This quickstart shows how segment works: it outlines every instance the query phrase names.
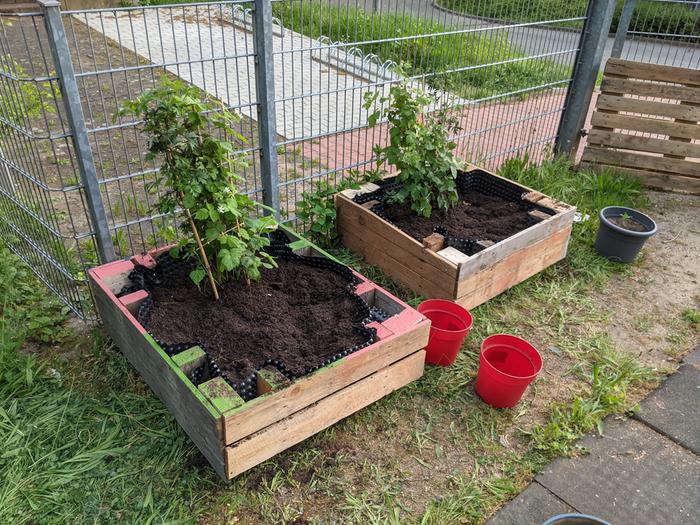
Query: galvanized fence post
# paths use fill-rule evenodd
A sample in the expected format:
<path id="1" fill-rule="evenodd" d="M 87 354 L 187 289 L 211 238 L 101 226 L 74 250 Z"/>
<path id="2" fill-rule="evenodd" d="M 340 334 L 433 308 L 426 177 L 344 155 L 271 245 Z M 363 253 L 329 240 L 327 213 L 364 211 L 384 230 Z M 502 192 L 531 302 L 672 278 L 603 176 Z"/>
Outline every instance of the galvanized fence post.
<path id="1" fill-rule="evenodd" d="M 555 145 L 555 151 L 560 154 L 569 155 L 576 151 L 597 79 L 615 8 L 615 0 L 589 0 L 586 19 L 582 33 L 571 82 L 566 95 L 564 109 L 559 124 Z"/>
<path id="2" fill-rule="evenodd" d="M 620 58 L 622 53 L 625 41 L 636 3 L 636 0 L 625 0 L 621 13 L 617 28 L 611 53 L 611 57 L 616 58 Z"/>
<path id="3" fill-rule="evenodd" d="M 271 0 L 254 0 L 254 28 L 255 68 L 258 116 L 258 129 L 260 145 L 261 167 L 261 174 L 263 190 L 263 204 L 275 210 L 275 214 L 279 219 L 280 207 L 279 184 L 275 99 L 275 84 L 274 69 L 272 15 Z"/>
<path id="4" fill-rule="evenodd" d="M 38 0 L 41 7 L 50 47 L 59 83 L 64 106 L 79 168 L 82 183 L 84 187 L 89 214 L 96 241 L 100 263 L 106 263 L 116 259 L 114 248 L 101 195 L 92 151 L 88 136 L 80 95 L 74 71 L 67 39 L 60 9 L 60 2 L 53 0 Z"/>

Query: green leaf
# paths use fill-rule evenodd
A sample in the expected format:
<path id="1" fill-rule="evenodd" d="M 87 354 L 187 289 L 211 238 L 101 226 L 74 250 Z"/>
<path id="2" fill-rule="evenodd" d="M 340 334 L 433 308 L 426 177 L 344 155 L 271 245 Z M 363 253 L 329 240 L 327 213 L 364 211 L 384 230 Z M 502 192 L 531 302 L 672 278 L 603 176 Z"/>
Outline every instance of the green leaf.
<path id="1" fill-rule="evenodd" d="M 190 272 L 189 276 L 192 281 L 198 286 L 201 282 L 206 276 L 206 272 L 203 268 L 198 268 Z"/>

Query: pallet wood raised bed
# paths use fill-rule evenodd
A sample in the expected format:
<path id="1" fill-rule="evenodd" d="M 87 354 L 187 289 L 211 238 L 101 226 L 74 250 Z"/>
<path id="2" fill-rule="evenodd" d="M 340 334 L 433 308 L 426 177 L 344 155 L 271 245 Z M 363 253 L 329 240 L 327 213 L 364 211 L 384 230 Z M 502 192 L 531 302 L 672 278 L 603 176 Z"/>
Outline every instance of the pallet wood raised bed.
<path id="1" fill-rule="evenodd" d="M 220 476 L 228 480 L 422 376 L 430 322 L 415 310 L 358 274 L 357 293 L 370 305 L 379 307 L 391 316 L 387 320 L 368 325 L 377 329 L 377 341 L 304 377 L 291 382 L 275 370 L 265 369 L 257 372 L 257 397 L 245 403 L 221 376 L 195 386 L 188 376 L 205 360 L 205 353 L 198 347 L 187 349 L 170 357 L 136 319 L 136 311 L 149 294 L 142 290 L 117 298 L 136 263 L 153 264 L 153 254 L 99 266 L 89 272 L 97 306 L 105 328 L 124 354 L 170 411 Z M 297 240 L 290 245 L 298 254 L 330 257 L 310 243 L 289 232 Z"/>
<path id="2" fill-rule="evenodd" d="M 431 235 L 420 242 L 370 210 L 376 202 L 372 201 L 361 204 L 352 200 L 358 195 L 370 193 L 378 189 L 378 185 L 366 184 L 358 190 L 347 190 L 336 195 L 337 227 L 344 245 L 365 258 L 368 262 L 377 266 L 394 279 L 424 297 L 450 299 L 467 308 L 473 308 L 537 273 L 565 257 L 570 236 L 575 208 L 567 204 L 553 200 L 543 194 L 470 165 L 466 173 L 477 170 L 487 177 L 507 182 L 523 190 L 521 198 L 533 204 L 532 214 L 539 222 L 470 256 L 452 247 L 442 248 L 440 240 Z"/>

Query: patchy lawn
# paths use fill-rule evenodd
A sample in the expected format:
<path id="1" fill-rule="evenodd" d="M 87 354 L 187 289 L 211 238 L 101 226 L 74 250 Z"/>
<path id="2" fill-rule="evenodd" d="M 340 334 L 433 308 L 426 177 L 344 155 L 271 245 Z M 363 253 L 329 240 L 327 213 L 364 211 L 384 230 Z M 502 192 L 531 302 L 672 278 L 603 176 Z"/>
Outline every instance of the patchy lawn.
<path id="1" fill-rule="evenodd" d="M 150 392 L 114 346 L 98 331 L 65 321 L 65 313 L 5 249 L 0 256 L 0 291 L 3 307 L 0 328 L 0 439 L 5 443 L 0 458 L 0 523 L 221 523 L 260 524 L 276 523 L 439 524 L 479 523 L 525 487 L 536 471 L 556 455 L 582 453 L 573 442 L 578 435 L 595 427 L 606 414 L 627 412 L 670 370 L 698 337 L 698 258 L 700 254 L 700 230 L 696 225 L 700 199 L 668 194 L 644 194 L 636 183 L 609 175 L 576 174 L 559 161 L 537 170 L 512 161 L 503 173 L 578 206 L 591 219 L 576 224 L 568 259 L 474 310 L 475 326 L 453 368 L 428 368 L 424 378 L 226 484 L 218 479 L 161 403 Z M 502 331 L 523 335 L 543 351 L 544 371 L 515 410 L 494 410 L 484 405 L 473 392 L 480 341 L 488 334 Z M 660 231 L 637 264 L 627 267 L 606 262 L 592 251 L 599 207 L 612 203 L 644 206 L 659 221 Z M 337 254 L 409 301 L 418 300 L 343 250 Z"/>

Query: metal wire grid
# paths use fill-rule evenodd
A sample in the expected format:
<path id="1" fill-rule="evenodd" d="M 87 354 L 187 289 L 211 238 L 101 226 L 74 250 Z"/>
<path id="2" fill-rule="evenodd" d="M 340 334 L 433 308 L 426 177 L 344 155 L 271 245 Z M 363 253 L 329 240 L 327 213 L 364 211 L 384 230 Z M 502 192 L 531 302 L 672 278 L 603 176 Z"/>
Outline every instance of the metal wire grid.
<path id="1" fill-rule="evenodd" d="M 636 61 L 696 69 L 700 68 L 700 0 L 639 0 L 632 3 L 632 16 L 622 51 L 622 58 Z"/>
<path id="2" fill-rule="evenodd" d="M 428 1 L 391 2 L 374 11 L 360 2 L 289 0 L 273 3 L 272 62 L 258 65 L 273 73 L 277 134 L 272 140 L 280 157 L 279 183 L 283 216 L 293 221 L 295 203 L 314 181 L 327 180 L 332 184 L 352 172 L 373 166 L 372 146 L 384 140 L 386 127 L 367 129 L 361 95 L 372 90 L 384 90 L 401 79 L 438 92 L 441 102 L 458 113 L 463 130 L 455 137 L 463 157 L 494 167 L 507 156 L 525 153 L 540 157 L 553 141 L 579 39 L 578 32 L 559 29 L 559 23 L 584 21 L 583 9 L 572 5 L 570 16 L 555 18 L 544 8 L 537 23 L 491 23 L 438 11 Z M 135 122 L 114 118 L 120 105 L 157 83 L 161 75 L 183 78 L 242 114 L 239 130 L 248 140 L 237 149 L 250 160 L 244 176 L 245 191 L 261 200 L 260 147 L 255 75 L 254 15 L 244 0 L 207 3 L 68 11 L 62 15 L 109 229 L 118 258 L 159 244 L 158 228 L 169 221 L 154 208 L 161 189 L 147 189 L 158 166 L 144 160 L 146 143 Z M 79 316 L 90 315 L 91 301 L 85 283 L 85 268 L 98 262 L 95 234 L 73 150 L 72 130 L 68 128 L 41 13 L 8 17 L 2 27 L 2 96 L 21 109 L 11 114 L 5 105 L 0 116 L 3 127 L 0 203 L 2 237 Z M 24 82 L 40 87 L 37 96 L 43 101 L 30 119 L 25 109 L 33 104 L 19 87 Z"/>
<path id="3" fill-rule="evenodd" d="M 84 315 L 90 302 L 84 282 L 83 265 L 95 252 L 91 231 L 79 227 L 86 217 L 86 203 L 78 180 L 70 129 L 67 125 L 61 96 L 41 15 L 32 13 L 13 16 L 0 15 L 0 99 L 0 178 L 0 230 L 4 242 L 32 268 L 45 284 L 79 315 Z"/>
<path id="4" fill-rule="evenodd" d="M 335 0 L 274 1 L 273 6 L 277 38 L 274 54 L 275 73 L 278 84 L 276 103 L 280 151 L 280 190 L 283 207 L 292 219 L 295 203 L 320 180 L 334 184 L 352 171 L 374 167 L 373 146 L 386 140 L 386 127 L 367 128 L 367 113 L 362 107 L 363 95 L 370 91 L 387 92 L 391 85 L 402 80 L 436 92 L 440 100 L 457 113 L 462 131 L 455 136 L 462 157 L 495 168 L 507 157 L 526 153 L 540 159 L 553 143 L 579 40 L 579 32 L 559 28 L 560 24 L 585 21 L 585 6 L 573 4 L 565 17 L 554 17 L 543 7 L 537 22 L 519 23 L 487 22 L 437 9 L 428 1 L 387 2 L 380 6 L 370 0 L 350 2 Z M 521 75 L 521 79 L 507 77 Z"/>

